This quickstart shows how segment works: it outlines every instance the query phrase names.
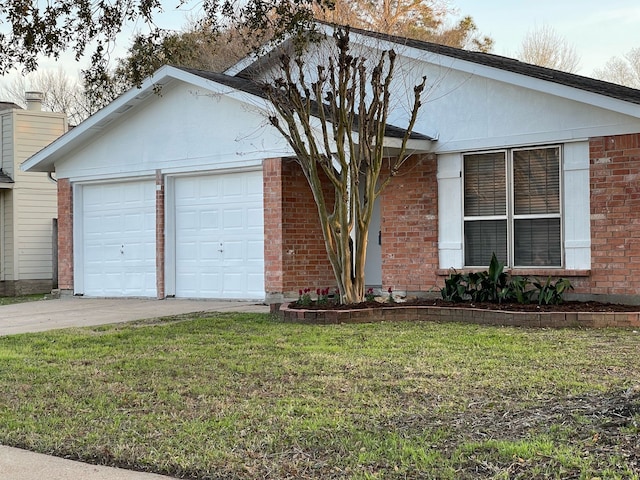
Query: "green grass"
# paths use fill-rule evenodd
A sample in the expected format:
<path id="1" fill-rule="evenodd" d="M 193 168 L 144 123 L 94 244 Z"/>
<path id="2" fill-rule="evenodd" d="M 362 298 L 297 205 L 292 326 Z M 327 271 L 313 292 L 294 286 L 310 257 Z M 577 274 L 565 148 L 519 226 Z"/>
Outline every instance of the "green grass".
<path id="1" fill-rule="evenodd" d="M 640 419 L 639 363 L 640 335 L 629 330 L 533 330 L 453 324 L 410 323 L 315 326 L 278 323 L 266 315 L 216 314 L 203 318 L 180 317 L 161 321 L 0 337 L 0 443 L 78 459 L 191 478 L 349 478 L 360 479 L 415 478 L 459 479 L 488 478 L 577 478 L 638 479 L 637 438 Z"/>
<path id="2" fill-rule="evenodd" d="M 29 302 L 36 301 L 46 300 L 51 298 L 51 294 L 29 294 L 31 295 L 10 296 L 4 297 L 0 295 L 0 306 L 4 305 L 8 305 L 12 304 Z"/>

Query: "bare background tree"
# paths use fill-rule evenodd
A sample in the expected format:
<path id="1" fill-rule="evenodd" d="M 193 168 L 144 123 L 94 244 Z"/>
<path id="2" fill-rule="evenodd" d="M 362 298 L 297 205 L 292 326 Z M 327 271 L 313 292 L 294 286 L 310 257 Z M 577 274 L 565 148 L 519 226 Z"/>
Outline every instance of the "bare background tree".
<path id="1" fill-rule="evenodd" d="M 521 44 L 520 48 L 516 54 L 516 58 L 524 62 L 571 73 L 575 73 L 578 69 L 580 61 L 580 57 L 573 46 L 566 39 L 550 26 L 544 24 L 544 26 L 528 31 Z"/>
<path id="2" fill-rule="evenodd" d="M 343 303 L 356 303 L 365 300 L 365 266 L 369 227 L 376 199 L 407 159 L 406 146 L 417 117 L 426 78 L 413 89 L 413 102 L 407 107 L 410 113 L 400 147 L 392 159 L 386 159 L 384 140 L 390 103 L 394 100 L 396 92 L 391 88 L 396 55 L 393 50 L 380 52 L 377 60 L 351 54 L 349 42 L 349 30 L 340 28 L 335 31 L 335 47 L 322 50 L 327 53 L 320 61 L 315 72 L 306 71 L 309 67 L 303 60 L 283 54 L 280 63 L 281 73 L 263 87 L 277 114 L 269 119 L 290 144 L 311 188 L 317 208 L 329 260 L 332 266 Z"/>
<path id="3" fill-rule="evenodd" d="M 139 84 L 141 80 L 153 74 L 157 69 L 166 64 L 218 72 L 223 71 L 248 54 L 269 38 L 269 32 L 262 31 L 250 32 L 241 27 L 224 29 L 220 31 L 205 19 L 197 21 L 192 19 L 181 32 L 158 31 L 158 37 L 152 39 L 144 35 L 135 36 L 125 56 L 116 60 L 116 67 L 108 70 L 90 70 L 83 72 L 86 88 L 85 95 L 94 107 L 103 107 L 127 90 Z"/>
<path id="4" fill-rule="evenodd" d="M 596 78 L 623 85 L 634 88 L 640 88 L 640 46 L 630 50 L 623 58 L 617 57 L 613 57 L 609 59 L 603 68 L 594 70 L 593 75 Z"/>
<path id="5" fill-rule="evenodd" d="M 456 12 L 446 0 L 336 0 L 333 9 L 326 9 L 318 5 L 314 6 L 314 15 L 319 19 L 333 23 L 405 37 L 434 42 L 455 47 L 487 52 L 493 47 L 493 40 L 486 36 L 481 36 L 474 21 L 469 15 L 454 23 L 449 19 Z"/>
<path id="6" fill-rule="evenodd" d="M 15 78 L 11 83 L 0 89 L 0 96 L 2 100 L 10 101 L 26 109 L 25 91 L 38 91 L 44 93 L 43 110 L 67 114 L 70 125 L 76 125 L 89 116 L 92 110 L 86 99 L 83 86 L 74 78 L 65 73 L 61 68 L 57 70 L 45 70 L 32 73 L 28 75 Z"/>

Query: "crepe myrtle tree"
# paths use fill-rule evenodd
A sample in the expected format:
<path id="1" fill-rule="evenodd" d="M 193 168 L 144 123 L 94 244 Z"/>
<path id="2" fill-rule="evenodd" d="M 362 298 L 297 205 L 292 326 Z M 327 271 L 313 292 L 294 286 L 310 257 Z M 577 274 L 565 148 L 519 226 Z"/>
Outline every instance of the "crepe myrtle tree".
<path id="1" fill-rule="evenodd" d="M 374 60 L 351 54 L 349 39 L 349 28 L 336 28 L 334 34 L 335 48 L 326 49 L 327 57 L 320 60 L 315 75 L 307 75 L 305 62 L 300 55 L 294 58 L 287 54 L 281 56 L 279 62 L 280 69 L 274 78 L 264 86 L 268 98 L 273 105 L 274 114 L 269 117 L 270 122 L 288 141 L 309 184 L 316 204 L 327 253 L 337 282 L 341 303 L 355 303 L 363 301 L 365 296 L 365 267 L 368 236 L 374 203 L 408 158 L 407 145 L 421 106 L 421 95 L 425 87 L 426 77 L 414 87 L 409 119 L 398 152 L 390 159 L 386 158 L 384 139 L 390 105 L 395 99 L 391 86 L 397 54 L 392 50 L 382 51 Z"/>

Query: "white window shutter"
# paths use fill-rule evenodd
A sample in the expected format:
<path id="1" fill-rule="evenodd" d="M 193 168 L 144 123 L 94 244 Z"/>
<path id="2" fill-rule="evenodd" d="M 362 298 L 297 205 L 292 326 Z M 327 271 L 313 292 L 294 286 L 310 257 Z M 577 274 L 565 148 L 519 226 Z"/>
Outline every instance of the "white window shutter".
<path id="1" fill-rule="evenodd" d="M 589 141 L 582 142 L 568 143 L 564 145 L 563 171 L 564 223 L 565 268 L 569 269 L 584 270 L 591 268 L 590 200 L 589 157 Z"/>
<path id="2" fill-rule="evenodd" d="M 458 153 L 438 154 L 438 213 L 439 235 L 439 263 L 441 269 L 455 268 L 459 269 L 463 267 L 463 221 L 462 200 L 463 196 L 462 183 L 462 154 Z"/>

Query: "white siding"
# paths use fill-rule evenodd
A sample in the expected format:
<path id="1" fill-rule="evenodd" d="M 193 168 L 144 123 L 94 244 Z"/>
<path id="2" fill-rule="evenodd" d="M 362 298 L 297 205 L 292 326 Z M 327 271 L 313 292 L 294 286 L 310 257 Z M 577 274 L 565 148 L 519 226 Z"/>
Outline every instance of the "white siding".
<path id="1" fill-rule="evenodd" d="M 0 203 L 2 210 L 0 213 L 3 217 L 0 221 L 0 228 L 2 228 L 2 242 L 1 246 L 2 250 L 1 268 L 2 276 L 0 280 L 14 280 L 14 232 L 13 221 L 14 217 L 13 212 L 13 197 L 11 189 L 0 193 L 2 196 Z"/>
<path id="2" fill-rule="evenodd" d="M 13 219 L 12 192 L 9 190 L 0 191 L 2 198 L 0 201 L 0 281 L 13 279 Z M 1 166 L 4 172 L 11 176 L 13 173 L 13 115 L 11 110 L 3 111 L 0 115 L 0 156 Z"/>
<path id="3" fill-rule="evenodd" d="M 12 177 L 14 172 L 13 157 L 13 114 L 11 110 L 5 111 L 0 115 L 1 122 L 1 155 L 2 167 L 5 173 Z"/>
<path id="4" fill-rule="evenodd" d="M 61 114 L 14 110 L 14 177 L 15 184 L 12 192 L 13 200 L 13 219 L 15 248 L 13 252 L 14 268 L 14 280 L 52 279 L 53 269 L 52 248 L 53 244 L 52 229 L 52 220 L 57 217 L 57 185 L 43 173 L 28 173 L 20 171 L 19 164 L 63 134 L 66 129 L 66 117 Z"/>

